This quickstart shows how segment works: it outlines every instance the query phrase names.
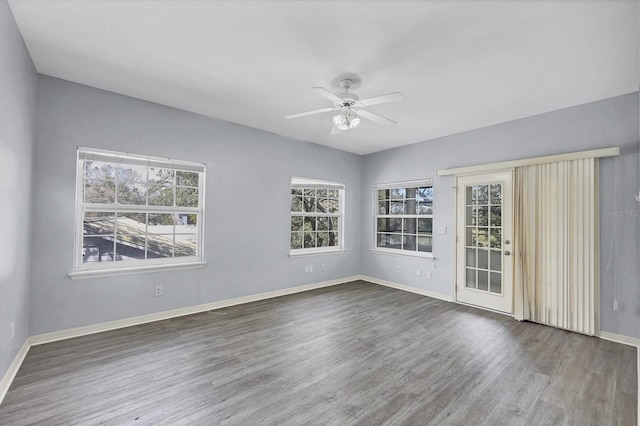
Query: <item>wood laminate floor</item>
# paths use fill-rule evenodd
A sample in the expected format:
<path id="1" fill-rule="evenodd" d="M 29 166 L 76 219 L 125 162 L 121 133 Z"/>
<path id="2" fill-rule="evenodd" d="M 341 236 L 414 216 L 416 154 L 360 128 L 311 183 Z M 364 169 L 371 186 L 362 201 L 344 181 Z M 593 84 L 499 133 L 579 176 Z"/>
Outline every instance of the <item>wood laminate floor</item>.
<path id="1" fill-rule="evenodd" d="M 387 424 L 410 425 L 536 425 L 548 424 L 637 425 L 637 373 L 635 348 L 540 325 L 517 322 L 509 317 L 359 281 L 351 283 L 237 306 L 229 308 L 32 347 L 0 408 L 0 425 L 304 425 L 368 425 Z"/>

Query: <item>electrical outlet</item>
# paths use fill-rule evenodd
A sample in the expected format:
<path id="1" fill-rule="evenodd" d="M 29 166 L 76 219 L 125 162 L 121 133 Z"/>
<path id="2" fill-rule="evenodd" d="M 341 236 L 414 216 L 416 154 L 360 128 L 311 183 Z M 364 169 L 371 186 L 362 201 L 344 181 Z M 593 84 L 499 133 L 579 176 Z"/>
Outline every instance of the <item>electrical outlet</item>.
<path id="1" fill-rule="evenodd" d="M 163 286 L 161 285 L 156 285 L 155 288 L 155 295 L 156 297 L 164 295 L 163 294 Z"/>
<path id="2" fill-rule="evenodd" d="M 13 339 L 15 335 L 15 323 L 11 322 L 13 323 L 10 323 L 10 339 Z"/>
<path id="3" fill-rule="evenodd" d="M 616 299 L 614 299 L 613 307 L 614 311 L 617 311 L 618 309 L 618 300 Z"/>
<path id="4" fill-rule="evenodd" d="M 325 264 L 320 264 L 320 271 L 325 271 L 326 269 L 326 268 Z"/>
<path id="5" fill-rule="evenodd" d="M 438 234 L 445 235 L 447 232 L 447 228 L 445 227 L 438 227 Z"/>
<path id="6" fill-rule="evenodd" d="M 416 276 L 421 276 L 421 270 L 422 269 L 418 268 L 416 270 Z"/>
<path id="7" fill-rule="evenodd" d="M 426 279 L 432 279 L 432 272 L 428 271 L 427 273 L 426 271 Z"/>
<path id="8" fill-rule="evenodd" d="M 313 266 L 311 265 L 306 265 L 305 268 L 305 273 L 312 273 L 313 271 Z"/>
<path id="9" fill-rule="evenodd" d="M 401 273 L 402 271 L 402 269 L 400 265 L 396 265 L 396 271 L 397 273 Z"/>

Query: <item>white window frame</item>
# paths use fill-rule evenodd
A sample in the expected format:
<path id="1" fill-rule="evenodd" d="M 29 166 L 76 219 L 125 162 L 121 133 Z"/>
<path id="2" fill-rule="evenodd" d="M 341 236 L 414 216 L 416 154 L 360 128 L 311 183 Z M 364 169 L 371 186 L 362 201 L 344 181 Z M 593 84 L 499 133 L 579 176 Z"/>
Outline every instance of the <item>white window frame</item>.
<path id="1" fill-rule="evenodd" d="M 427 258 L 434 258 L 433 249 L 434 245 L 433 240 L 434 233 L 433 228 L 433 212 L 430 214 L 421 214 L 383 215 L 379 214 L 378 205 L 378 190 L 389 190 L 401 188 L 407 188 L 430 187 L 433 189 L 433 179 L 424 179 L 389 183 L 377 184 L 373 185 L 373 207 L 374 211 L 373 220 L 373 235 L 371 252 L 385 254 L 404 256 L 409 256 Z M 378 233 L 377 226 L 378 218 L 410 218 L 428 218 L 432 219 L 432 235 L 431 233 L 432 245 L 431 252 L 423 252 L 417 250 L 418 244 L 416 239 L 416 250 L 394 249 L 378 247 Z M 405 234 L 400 233 L 401 236 Z"/>
<path id="2" fill-rule="evenodd" d="M 291 225 L 289 228 L 289 256 L 294 256 L 343 252 L 345 251 L 344 242 L 345 229 L 344 224 L 345 200 L 345 185 L 341 183 L 306 178 L 292 177 L 291 182 L 291 189 L 297 188 L 300 189 L 329 189 L 338 190 L 339 195 L 338 198 L 338 213 L 324 213 L 320 214 L 317 212 L 295 212 L 291 211 L 291 203 L 293 194 L 290 195 L 290 204 L 289 208 L 290 214 L 290 226 L 292 217 L 302 217 L 309 216 L 316 217 L 320 216 L 327 217 L 334 217 L 338 219 L 338 246 L 303 248 L 295 249 L 291 248 Z"/>
<path id="3" fill-rule="evenodd" d="M 83 147 L 77 147 L 76 168 L 75 227 L 74 246 L 73 271 L 68 275 L 73 279 L 172 269 L 182 269 L 192 267 L 200 267 L 205 266 L 203 237 L 204 233 L 204 201 L 206 174 L 206 164 L 192 162 L 91 148 Z M 84 220 L 85 211 L 127 213 L 172 213 L 197 214 L 196 234 L 197 242 L 195 256 L 188 256 L 165 258 L 139 259 L 123 261 L 93 262 L 82 263 L 83 250 Z M 115 199 L 113 204 L 90 203 L 84 202 L 84 186 L 85 180 L 83 164 L 85 160 L 102 161 L 116 165 L 121 164 L 171 169 L 177 171 L 195 172 L 199 174 L 198 185 L 198 207 L 156 206 L 144 205 L 133 205 L 117 204 Z M 174 191 L 180 187 L 174 180 L 172 187 Z M 117 192 L 117 179 L 115 183 Z M 144 235 L 148 235 L 146 229 Z"/>

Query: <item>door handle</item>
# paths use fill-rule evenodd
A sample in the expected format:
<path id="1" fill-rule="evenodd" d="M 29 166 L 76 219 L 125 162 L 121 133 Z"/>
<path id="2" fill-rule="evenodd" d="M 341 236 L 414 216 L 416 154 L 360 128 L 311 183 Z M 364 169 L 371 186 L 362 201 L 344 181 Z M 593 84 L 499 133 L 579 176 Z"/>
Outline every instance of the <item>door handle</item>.
<path id="1" fill-rule="evenodd" d="M 512 253 L 510 251 L 506 251 L 504 252 L 505 256 L 508 256 Z"/>

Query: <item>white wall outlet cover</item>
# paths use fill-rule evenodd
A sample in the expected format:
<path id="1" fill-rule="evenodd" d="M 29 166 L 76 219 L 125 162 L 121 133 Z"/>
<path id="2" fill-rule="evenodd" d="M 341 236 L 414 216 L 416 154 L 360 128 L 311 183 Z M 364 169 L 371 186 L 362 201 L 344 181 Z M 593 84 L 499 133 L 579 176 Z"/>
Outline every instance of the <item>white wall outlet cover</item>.
<path id="1" fill-rule="evenodd" d="M 447 233 L 447 227 L 438 227 L 438 234 L 439 234 L 443 235 Z"/>

